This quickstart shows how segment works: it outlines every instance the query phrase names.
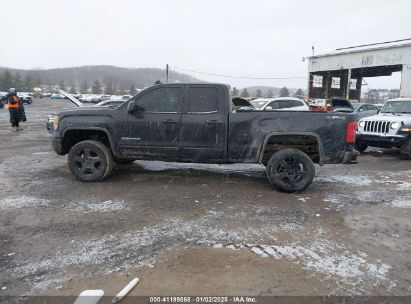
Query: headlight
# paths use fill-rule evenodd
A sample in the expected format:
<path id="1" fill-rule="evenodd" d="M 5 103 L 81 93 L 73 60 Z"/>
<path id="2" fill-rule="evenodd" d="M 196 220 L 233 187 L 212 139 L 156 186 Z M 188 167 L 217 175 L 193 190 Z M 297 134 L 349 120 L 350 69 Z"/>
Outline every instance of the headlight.
<path id="1" fill-rule="evenodd" d="M 392 124 L 391 122 L 390 128 L 392 129 L 396 129 L 400 127 L 400 123 L 398 122 L 393 122 Z"/>
<path id="2" fill-rule="evenodd" d="M 56 116 L 54 116 L 53 121 L 53 126 L 54 130 L 57 130 L 59 122 L 59 118 L 56 114 Z"/>
<path id="3" fill-rule="evenodd" d="M 365 121 L 360 121 L 359 124 L 360 127 L 364 127 L 365 125 Z"/>

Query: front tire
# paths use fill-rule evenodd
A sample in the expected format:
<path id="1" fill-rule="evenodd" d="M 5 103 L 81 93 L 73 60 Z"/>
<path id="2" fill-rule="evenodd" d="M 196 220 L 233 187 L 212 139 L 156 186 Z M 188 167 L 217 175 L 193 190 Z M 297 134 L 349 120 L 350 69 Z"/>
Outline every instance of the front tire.
<path id="1" fill-rule="evenodd" d="M 304 190 L 313 181 L 315 174 L 315 169 L 314 164 L 308 155 L 297 149 L 290 148 L 290 149 L 281 150 L 273 154 L 268 162 L 266 170 L 269 182 L 280 190 L 284 192 L 290 193 Z"/>
<path id="2" fill-rule="evenodd" d="M 359 142 L 356 142 L 355 145 L 355 149 L 359 151 L 360 153 L 364 153 L 368 146 Z"/>
<path id="3" fill-rule="evenodd" d="M 411 160 L 411 137 L 400 149 L 400 153 L 402 158 L 404 159 Z"/>
<path id="4" fill-rule="evenodd" d="M 112 172 L 114 165 L 113 155 L 107 146 L 98 141 L 92 140 L 87 140 L 78 143 L 71 148 L 68 157 L 68 163 L 71 173 L 79 180 L 85 182 L 92 182 L 101 181 L 107 177 Z"/>

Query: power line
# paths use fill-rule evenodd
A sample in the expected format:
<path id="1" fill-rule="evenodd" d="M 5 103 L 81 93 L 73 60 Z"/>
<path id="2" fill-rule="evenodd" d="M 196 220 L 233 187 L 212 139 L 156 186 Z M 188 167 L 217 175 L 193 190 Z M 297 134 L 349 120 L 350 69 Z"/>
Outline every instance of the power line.
<path id="1" fill-rule="evenodd" d="M 303 79 L 307 77 L 294 76 L 296 77 L 259 77 L 241 76 L 237 76 L 218 74 L 202 72 L 184 68 L 173 66 L 172 65 L 172 69 L 179 70 L 187 72 L 195 73 L 203 75 L 221 77 L 229 78 L 246 79 L 265 80 L 275 80 L 294 79 Z"/>

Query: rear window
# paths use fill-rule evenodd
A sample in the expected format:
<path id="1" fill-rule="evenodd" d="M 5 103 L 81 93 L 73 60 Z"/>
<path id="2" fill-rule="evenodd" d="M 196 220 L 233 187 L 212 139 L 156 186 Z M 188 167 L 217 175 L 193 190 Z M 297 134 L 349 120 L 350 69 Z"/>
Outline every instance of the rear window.
<path id="1" fill-rule="evenodd" d="M 188 112 L 193 113 L 216 112 L 218 111 L 218 92 L 216 88 L 208 87 L 191 87 L 189 95 L 189 107 Z"/>

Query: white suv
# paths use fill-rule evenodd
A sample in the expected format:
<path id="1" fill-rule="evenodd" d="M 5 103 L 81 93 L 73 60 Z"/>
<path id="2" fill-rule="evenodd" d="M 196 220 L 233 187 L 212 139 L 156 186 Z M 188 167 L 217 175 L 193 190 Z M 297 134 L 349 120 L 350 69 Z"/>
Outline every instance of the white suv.
<path id="1" fill-rule="evenodd" d="M 391 148 L 395 147 L 400 148 L 400 152 L 406 159 L 411 159 L 411 98 L 399 98 L 395 99 L 387 100 L 380 112 L 376 115 L 363 118 L 359 121 L 356 136 L 356 149 L 363 153 L 368 146 L 387 148 Z"/>

